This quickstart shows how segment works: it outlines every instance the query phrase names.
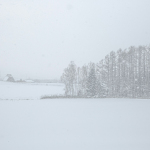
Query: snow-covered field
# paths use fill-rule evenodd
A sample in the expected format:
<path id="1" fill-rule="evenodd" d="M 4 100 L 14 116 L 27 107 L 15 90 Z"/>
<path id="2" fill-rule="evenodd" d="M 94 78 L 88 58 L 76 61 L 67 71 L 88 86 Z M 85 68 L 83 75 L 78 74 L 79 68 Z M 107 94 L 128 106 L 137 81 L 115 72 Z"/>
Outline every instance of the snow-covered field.
<path id="1" fill-rule="evenodd" d="M 0 94 L 1 98 L 5 97 L 7 99 L 14 99 L 12 100 L 0 100 L 0 150 L 150 150 L 150 100 L 142 99 L 72 99 L 52 99 L 40 100 L 38 97 L 45 94 L 50 94 L 51 90 L 58 93 L 63 91 L 61 86 L 49 86 L 45 87 L 45 85 L 22 85 L 10 84 L 6 85 L 0 85 Z M 33 96 L 33 100 L 18 100 L 21 99 L 28 98 L 28 91 L 32 91 L 30 96 Z M 15 92 L 19 90 L 18 95 L 14 94 L 10 95 L 11 91 Z M 29 90 L 23 92 L 24 86 L 28 86 Z M 39 90 L 33 90 L 32 87 Z"/>
<path id="2" fill-rule="evenodd" d="M 6 82 L 0 81 L 0 100 L 5 100 L 9 99 L 14 100 L 26 100 L 40 99 L 41 96 L 47 95 L 64 94 L 64 85 L 60 83 L 20 83 Z"/>

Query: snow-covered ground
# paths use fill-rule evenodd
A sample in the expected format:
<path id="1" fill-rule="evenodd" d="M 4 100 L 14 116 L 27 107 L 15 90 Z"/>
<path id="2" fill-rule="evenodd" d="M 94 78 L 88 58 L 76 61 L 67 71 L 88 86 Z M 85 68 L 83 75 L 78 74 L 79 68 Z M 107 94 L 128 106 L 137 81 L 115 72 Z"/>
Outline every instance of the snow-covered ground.
<path id="1" fill-rule="evenodd" d="M 150 101 L 148 100 L 117 99 L 49 99 L 45 100 L 0 100 L 0 149 L 3 150 L 150 150 Z"/>
<path id="2" fill-rule="evenodd" d="M 0 81 L 0 100 L 8 99 L 15 100 L 13 99 L 17 100 L 22 99 L 20 100 L 27 99 L 25 100 L 34 99 L 40 99 L 41 96 L 47 95 L 64 94 L 64 85 L 60 83 L 20 83 L 6 82 Z"/>
<path id="3" fill-rule="evenodd" d="M 62 86 L 51 86 L 28 84 L 24 85 L 20 84 L 20 86 L 12 83 L 9 85 L 0 86 L 0 95 L 8 99 L 14 99 L 12 100 L 0 100 L 0 150 L 150 150 L 150 100 L 142 99 L 44 99 L 40 100 L 35 98 L 45 94 L 50 94 L 51 90 L 56 93 L 62 92 Z M 33 100 L 18 100 L 26 97 L 31 91 L 31 98 L 33 95 Z M 18 95 L 14 94 L 10 95 L 11 91 L 15 92 L 19 90 Z M 24 88 L 29 91 L 23 91 L 27 94 L 21 92 Z M 31 89 L 33 86 L 36 90 Z M 6 93 L 9 91 L 8 96 Z M 26 86 L 30 89 L 25 88 Z M 4 89 L 8 91 L 3 91 Z"/>

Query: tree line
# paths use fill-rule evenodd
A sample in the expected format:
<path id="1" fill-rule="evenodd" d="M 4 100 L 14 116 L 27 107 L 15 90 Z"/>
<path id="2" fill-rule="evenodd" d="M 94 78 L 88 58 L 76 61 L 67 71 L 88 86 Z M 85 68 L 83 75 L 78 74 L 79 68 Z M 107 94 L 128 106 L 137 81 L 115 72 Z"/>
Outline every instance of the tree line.
<path id="1" fill-rule="evenodd" d="M 61 77 L 61 81 L 65 84 L 65 95 L 75 97 L 73 96 L 80 97 L 109 97 L 113 98 L 117 97 L 142 98 L 150 98 L 150 46 L 142 46 L 136 47 L 132 46 L 124 50 L 120 49 L 116 52 L 112 51 L 103 59 L 97 63 L 90 63 L 81 67 L 76 66 L 75 62 L 70 62 L 67 68 L 65 68 L 63 73 Z"/>

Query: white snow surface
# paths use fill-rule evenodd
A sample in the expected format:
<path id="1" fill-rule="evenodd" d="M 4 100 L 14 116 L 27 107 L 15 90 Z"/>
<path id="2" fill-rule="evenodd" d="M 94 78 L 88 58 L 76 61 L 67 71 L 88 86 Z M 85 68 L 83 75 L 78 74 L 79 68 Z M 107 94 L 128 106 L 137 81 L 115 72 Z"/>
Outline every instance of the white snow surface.
<path id="1" fill-rule="evenodd" d="M 28 99 L 40 99 L 41 96 L 50 95 L 60 94 L 64 94 L 64 84 L 58 83 L 28 83 L 6 82 L 0 81 L 0 100 L 8 99 L 15 100 L 13 99 L 17 100 L 21 99 L 23 100 Z"/>
<path id="2" fill-rule="evenodd" d="M 0 149 L 3 150 L 150 150 L 150 101 L 148 100 L 117 99 L 49 99 L 45 100 L 0 100 Z"/>
<path id="3" fill-rule="evenodd" d="M 41 94 L 50 94 L 51 90 L 58 93 L 62 91 L 62 86 L 51 86 L 28 84 L 24 85 L 20 83 L 20 86 L 11 83 L 6 86 L 6 84 L 0 86 L 0 95 L 10 100 L 0 100 L 0 150 L 150 150 L 150 100 L 146 99 L 48 99 L 18 100 L 25 97 L 28 92 L 24 90 L 25 94 L 21 92 L 27 86 L 31 92 L 31 97 L 35 98 L 40 96 Z M 3 90 L 4 89 L 14 91 L 20 91 L 18 94 L 11 95 L 10 91 L 7 96 Z M 17 97 L 21 97 L 19 99 L 12 99 Z M 32 90 L 33 86 L 36 90 Z M 32 93 L 36 91 L 35 95 Z M 15 88 L 10 90 L 11 87 Z M 45 89 L 48 90 L 44 93 Z"/>

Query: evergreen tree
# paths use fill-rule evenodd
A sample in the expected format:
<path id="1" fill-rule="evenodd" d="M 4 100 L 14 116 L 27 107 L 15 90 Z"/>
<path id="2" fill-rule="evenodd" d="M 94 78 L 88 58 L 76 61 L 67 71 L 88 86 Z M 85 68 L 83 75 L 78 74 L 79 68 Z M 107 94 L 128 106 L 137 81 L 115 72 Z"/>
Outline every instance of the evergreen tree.
<path id="1" fill-rule="evenodd" d="M 67 95 L 71 95 L 72 96 L 76 95 L 76 85 L 75 87 L 76 83 L 77 76 L 76 71 L 76 66 L 74 62 L 73 61 L 71 62 L 70 63 L 68 67 L 68 68 L 65 69 L 63 74 L 61 78 L 62 82 L 64 82 L 65 86 L 65 94 Z"/>
<path id="2" fill-rule="evenodd" d="M 97 92 L 97 83 L 95 71 L 95 64 L 94 63 L 90 63 L 89 66 L 89 71 L 86 83 L 86 95 L 92 97 L 96 96 Z"/>

